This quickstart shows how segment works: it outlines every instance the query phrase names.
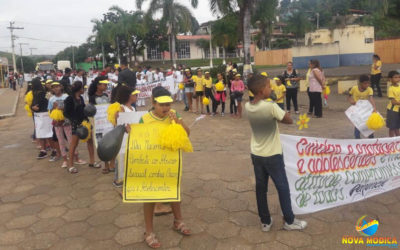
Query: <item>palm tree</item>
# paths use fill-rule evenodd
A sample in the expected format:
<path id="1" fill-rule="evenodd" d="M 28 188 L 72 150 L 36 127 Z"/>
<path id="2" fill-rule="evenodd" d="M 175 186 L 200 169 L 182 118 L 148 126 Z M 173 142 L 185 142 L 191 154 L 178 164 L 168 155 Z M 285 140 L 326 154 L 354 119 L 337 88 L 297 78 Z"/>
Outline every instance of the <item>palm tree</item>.
<path id="1" fill-rule="evenodd" d="M 236 46 L 238 41 L 238 32 L 237 34 L 238 26 L 238 21 L 237 15 L 233 13 L 234 14 L 229 14 L 218 20 L 213 23 L 212 28 L 212 36 L 213 44 L 223 48 L 223 64 L 227 63 L 226 62 L 226 49 L 231 48 Z"/>
<path id="2" fill-rule="evenodd" d="M 241 30 L 243 35 L 242 38 L 243 42 L 244 58 L 244 64 L 243 71 L 245 80 L 247 79 L 247 75 L 252 72 L 251 63 L 250 44 L 251 46 L 251 36 L 250 32 L 251 26 L 251 12 L 254 10 L 255 4 L 261 0 L 209 0 L 211 9 L 214 14 L 221 13 L 225 15 L 234 12 L 239 7 L 239 12 L 241 23 Z"/>
<path id="3" fill-rule="evenodd" d="M 300 11 L 296 11 L 295 13 L 294 11 L 290 17 L 289 16 L 287 30 L 291 32 L 295 35 L 296 43 L 296 47 L 298 44 L 298 39 L 302 37 L 303 37 L 306 32 L 310 27 L 310 23 L 307 17 L 304 13 Z"/>
<path id="4" fill-rule="evenodd" d="M 261 48 L 262 50 L 266 50 L 267 44 L 267 39 L 268 41 L 268 46 L 270 50 L 271 48 L 271 40 L 273 28 L 273 23 L 275 20 L 275 12 L 278 5 L 278 0 L 260 0 L 257 4 L 257 6 L 255 10 L 255 12 L 252 18 L 253 22 L 257 24 L 260 30 L 260 36 Z"/>
<path id="5" fill-rule="evenodd" d="M 176 46 L 176 34 L 179 32 L 184 32 L 189 31 L 192 26 L 192 19 L 193 17 L 189 9 L 185 6 L 177 2 L 177 0 L 151 0 L 149 9 L 146 14 L 150 17 L 154 17 L 155 14 L 161 12 L 162 14 L 161 22 L 165 24 L 168 28 L 168 32 L 170 43 L 170 52 L 172 61 L 174 66 L 176 67 L 176 60 L 175 56 Z M 145 0 L 136 0 L 137 9 L 141 10 L 142 5 Z M 198 4 L 198 0 L 190 0 L 191 6 L 194 8 L 196 8 Z"/>

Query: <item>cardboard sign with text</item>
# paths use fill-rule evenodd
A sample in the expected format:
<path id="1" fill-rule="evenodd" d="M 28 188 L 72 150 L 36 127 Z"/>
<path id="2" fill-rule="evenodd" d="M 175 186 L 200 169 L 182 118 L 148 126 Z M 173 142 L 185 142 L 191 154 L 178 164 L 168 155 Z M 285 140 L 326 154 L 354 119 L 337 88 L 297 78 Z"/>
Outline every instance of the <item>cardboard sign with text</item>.
<path id="1" fill-rule="evenodd" d="M 132 124 L 131 131 L 128 137 L 126 157 L 125 159 L 126 163 L 123 192 L 123 201 L 129 203 L 160 202 L 173 202 L 180 201 L 180 186 L 182 171 L 182 155 L 181 151 L 173 151 L 166 149 L 161 146 L 159 141 L 160 133 L 165 126 L 159 124 L 155 125 L 149 124 Z"/>

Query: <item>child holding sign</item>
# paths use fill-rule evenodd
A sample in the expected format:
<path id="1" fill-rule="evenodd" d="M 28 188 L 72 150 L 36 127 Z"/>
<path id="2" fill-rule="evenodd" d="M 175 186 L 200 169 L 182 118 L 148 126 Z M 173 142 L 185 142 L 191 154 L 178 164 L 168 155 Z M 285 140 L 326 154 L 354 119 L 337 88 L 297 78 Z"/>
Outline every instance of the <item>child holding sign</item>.
<path id="1" fill-rule="evenodd" d="M 390 71 L 388 77 L 391 83 L 391 86 L 389 87 L 388 94 L 389 102 L 387 108 L 387 119 L 386 123 L 388 128 L 389 128 L 389 136 L 392 137 L 399 136 L 400 134 L 399 130 L 400 128 L 400 88 L 399 84 L 400 80 L 400 73 L 396 71 Z"/>
<path id="2" fill-rule="evenodd" d="M 292 124 L 293 122 L 289 114 L 284 111 L 275 103 L 265 101 L 271 94 L 271 86 L 268 78 L 261 75 L 256 75 L 249 80 L 248 87 L 250 91 L 254 94 L 254 101 L 246 103 L 245 107 L 252 130 L 251 143 L 251 157 L 254 167 L 256 183 L 256 195 L 258 211 L 261 222 L 261 227 L 262 231 L 269 231 L 273 222 L 268 209 L 267 197 L 268 181 L 270 175 L 278 191 L 279 199 L 285 222 L 284 227 L 285 230 L 300 230 L 306 228 L 307 222 L 295 219 L 291 205 L 290 192 L 283 159 L 279 130 L 277 121 L 279 121 L 285 124 Z"/>
<path id="3" fill-rule="evenodd" d="M 189 128 L 185 124 L 180 116 L 176 111 L 171 109 L 171 104 L 173 100 L 169 91 L 159 85 L 158 87 L 154 88 L 152 92 L 153 96 L 153 109 L 151 110 L 140 119 L 140 123 L 147 124 L 157 124 L 161 125 L 166 124 L 171 124 L 173 121 L 181 125 L 186 131 L 189 135 Z M 156 203 L 144 203 L 144 215 L 146 228 L 145 239 L 148 246 L 152 248 L 157 248 L 162 247 L 160 243 L 153 232 L 153 216 Z M 180 202 L 170 202 L 174 217 L 173 229 L 185 236 L 189 236 L 191 232 L 183 222 L 182 218 Z M 126 130 L 130 131 L 130 127 L 128 125 Z"/>
<path id="4" fill-rule="evenodd" d="M 369 76 L 365 75 L 361 75 L 359 79 L 359 83 L 357 86 L 353 86 L 349 92 L 349 95 L 348 100 L 350 104 L 355 105 L 356 104 L 358 100 L 369 100 L 374 109 L 373 112 L 375 112 L 376 108 L 375 103 L 373 97 L 373 91 L 371 87 L 369 87 L 370 81 Z M 355 126 L 354 135 L 356 139 L 361 139 L 360 132 Z M 370 134 L 369 138 L 374 138 L 374 134 Z"/>

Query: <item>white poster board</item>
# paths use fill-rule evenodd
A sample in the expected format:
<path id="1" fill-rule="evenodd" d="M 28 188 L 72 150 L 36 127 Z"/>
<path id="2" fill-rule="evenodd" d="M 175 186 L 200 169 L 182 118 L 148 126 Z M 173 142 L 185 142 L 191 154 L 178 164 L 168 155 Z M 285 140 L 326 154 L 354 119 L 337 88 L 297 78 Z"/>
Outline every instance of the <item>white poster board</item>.
<path id="1" fill-rule="evenodd" d="M 114 126 L 108 121 L 107 116 L 107 110 L 110 104 L 103 104 L 99 105 L 95 105 L 96 109 L 96 114 L 94 117 L 94 129 L 93 127 L 94 132 L 93 134 L 95 142 L 96 148 L 97 146 L 97 142 L 108 132 L 114 128 Z"/>
<path id="2" fill-rule="evenodd" d="M 119 125 L 134 124 L 138 124 L 142 116 L 148 112 L 146 111 L 140 111 L 136 112 L 120 112 L 118 116 L 117 123 Z M 118 158 L 118 162 L 117 181 L 122 181 L 125 170 L 125 159 L 126 149 L 128 134 L 126 133 L 125 132 L 119 153 Z"/>
<path id="3" fill-rule="evenodd" d="M 288 135 L 281 135 L 281 139 L 286 173 L 290 189 L 292 207 L 295 214 L 305 214 L 356 202 L 400 187 L 400 137 L 372 139 L 359 139 L 343 140 L 294 136 Z"/>
<path id="4" fill-rule="evenodd" d="M 35 130 L 36 138 L 40 139 L 47 138 L 52 138 L 53 134 L 53 129 L 52 120 L 49 116 L 49 112 L 34 112 L 34 116 Z"/>
<path id="5" fill-rule="evenodd" d="M 358 100 L 356 104 L 349 107 L 345 112 L 345 113 L 348 118 L 353 124 L 361 133 L 363 136 L 367 137 L 370 135 L 374 133 L 374 131 L 369 129 L 368 128 L 366 124 L 367 121 L 369 117 L 372 113 L 373 111 L 373 107 L 371 103 L 367 100 Z"/>

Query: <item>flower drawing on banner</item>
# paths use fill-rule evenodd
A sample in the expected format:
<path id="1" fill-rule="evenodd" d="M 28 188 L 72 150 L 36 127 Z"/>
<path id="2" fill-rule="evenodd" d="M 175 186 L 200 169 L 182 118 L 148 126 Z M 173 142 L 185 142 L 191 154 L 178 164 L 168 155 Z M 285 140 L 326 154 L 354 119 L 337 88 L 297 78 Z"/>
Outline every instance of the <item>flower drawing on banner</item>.
<path id="1" fill-rule="evenodd" d="M 302 130 L 304 128 L 308 128 L 308 123 L 310 120 L 310 118 L 306 115 L 308 114 L 304 114 L 299 116 L 299 120 L 297 121 L 297 125 L 299 125 L 299 128 L 297 129 Z"/>

